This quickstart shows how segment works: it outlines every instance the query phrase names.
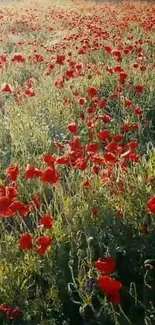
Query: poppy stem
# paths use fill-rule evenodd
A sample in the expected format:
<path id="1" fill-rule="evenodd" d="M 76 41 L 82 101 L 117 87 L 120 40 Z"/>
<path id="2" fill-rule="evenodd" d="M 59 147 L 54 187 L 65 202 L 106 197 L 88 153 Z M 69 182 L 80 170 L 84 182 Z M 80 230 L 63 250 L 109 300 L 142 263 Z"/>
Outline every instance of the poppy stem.
<path id="1" fill-rule="evenodd" d="M 119 303 L 119 309 L 121 313 L 125 318 L 128 322 L 130 324 L 132 324 L 130 320 L 127 316 L 122 309 L 121 305 Z"/>

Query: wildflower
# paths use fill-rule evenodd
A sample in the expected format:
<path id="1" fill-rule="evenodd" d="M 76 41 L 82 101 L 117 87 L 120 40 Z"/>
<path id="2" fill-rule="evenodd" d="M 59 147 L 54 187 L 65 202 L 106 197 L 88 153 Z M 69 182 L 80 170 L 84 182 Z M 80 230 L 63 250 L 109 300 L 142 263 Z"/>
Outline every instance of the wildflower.
<path id="1" fill-rule="evenodd" d="M 16 181 L 19 174 L 19 171 L 18 166 L 11 166 L 7 168 L 6 173 L 9 181 L 12 182 Z"/>
<path id="2" fill-rule="evenodd" d="M 21 317 L 22 313 L 20 309 L 17 307 L 12 307 L 5 303 L 1 305 L 0 306 L 0 311 L 2 312 L 6 312 L 8 318 L 11 319 L 15 319 L 19 317 Z"/>
<path id="3" fill-rule="evenodd" d="M 65 62 L 66 56 L 64 55 L 57 55 L 56 62 L 56 63 L 60 65 L 64 65 L 64 60 Z"/>
<path id="4" fill-rule="evenodd" d="M 116 264 L 115 260 L 111 257 L 104 257 L 106 258 L 102 258 L 95 262 L 95 265 L 94 265 L 96 269 L 102 273 L 108 274 L 112 273 L 115 269 L 116 268 Z"/>
<path id="5" fill-rule="evenodd" d="M 15 53 L 11 61 L 13 62 L 24 63 L 25 63 L 25 58 L 20 54 L 16 53 L 16 55 Z"/>
<path id="6" fill-rule="evenodd" d="M 59 182 L 60 178 L 60 176 L 57 171 L 53 168 L 47 168 L 43 173 L 42 171 L 42 175 L 41 180 L 44 182 L 46 182 L 50 184 L 55 184 Z"/>
<path id="7" fill-rule="evenodd" d="M 46 229 L 51 229 L 53 225 L 53 217 L 50 215 L 47 214 L 43 216 L 42 217 L 40 220 L 40 225 L 41 225 Z"/>
<path id="8" fill-rule="evenodd" d="M 86 102 L 86 99 L 84 98 L 80 98 L 78 101 L 78 102 L 80 106 L 84 106 Z"/>
<path id="9" fill-rule="evenodd" d="M 142 94 L 141 93 L 143 92 L 144 88 L 144 86 L 142 85 L 138 85 L 134 87 L 135 92 Z"/>
<path id="10" fill-rule="evenodd" d="M 154 196 L 151 198 L 150 199 L 147 204 L 147 209 L 148 207 L 149 212 L 154 213 L 155 213 L 155 196 Z"/>
<path id="11" fill-rule="evenodd" d="M 50 245 L 51 245 L 52 241 L 52 238 L 48 236 L 40 236 L 42 237 L 38 237 L 37 241 L 37 245 L 40 247 L 37 249 L 37 253 L 41 255 L 45 253 Z"/>
<path id="12" fill-rule="evenodd" d="M 110 136 L 110 134 L 109 130 L 102 130 L 104 131 L 100 131 L 97 135 L 97 136 L 101 141 L 105 141 L 109 140 Z"/>
<path id="13" fill-rule="evenodd" d="M 73 123 L 68 124 L 67 128 L 68 130 L 69 131 L 75 135 L 77 135 L 78 129 L 78 128 L 77 124 L 73 122 Z"/>
<path id="14" fill-rule="evenodd" d="M 120 291 L 122 289 L 122 285 L 121 282 L 117 281 L 113 279 L 109 276 L 100 276 L 98 280 L 98 284 L 101 289 L 107 296 L 110 302 L 112 302 L 114 304 L 119 304 L 121 300 Z"/>
<path id="15" fill-rule="evenodd" d="M 88 97 L 91 98 L 95 97 L 98 93 L 98 89 L 97 88 L 92 86 L 93 87 L 89 87 L 87 91 Z"/>
<path id="16" fill-rule="evenodd" d="M 28 233 L 24 234 L 23 234 L 20 239 L 19 241 L 19 245 L 22 250 L 27 250 L 25 249 L 30 250 L 33 248 L 32 235 Z"/>
<path id="17" fill-rule="evenodd" d="M 1 87 L 1 91 L 5 92 L 6 93 L 12 93 L 13 91 L 13 89 L 11 85 L 6 83 L 3 83 Z"/>

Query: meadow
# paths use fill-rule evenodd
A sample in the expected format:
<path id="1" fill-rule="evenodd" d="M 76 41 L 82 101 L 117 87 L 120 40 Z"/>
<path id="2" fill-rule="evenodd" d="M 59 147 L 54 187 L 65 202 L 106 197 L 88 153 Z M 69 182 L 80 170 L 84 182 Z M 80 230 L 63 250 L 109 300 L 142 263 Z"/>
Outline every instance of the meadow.
<path id="1" fill-rule="evenodd" d="M 89 0 L 18 1 L 0 3 L 0 325 L 155 325 L 155 4 L 144 2 L 100 2 Z"/>

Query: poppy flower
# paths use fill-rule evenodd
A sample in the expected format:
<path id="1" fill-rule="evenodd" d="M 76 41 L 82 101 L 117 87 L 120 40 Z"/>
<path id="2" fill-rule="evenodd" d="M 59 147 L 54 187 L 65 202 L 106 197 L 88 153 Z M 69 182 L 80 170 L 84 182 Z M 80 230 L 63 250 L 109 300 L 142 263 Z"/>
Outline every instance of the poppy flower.
<path id="1" fill-rule="evenodd" d="M 109 276 L 100 276 L 98 280 L 98 284 L 101 289 L 107 296 L 110 302 L 112 302 L 114 304 L 119 304 L 121 300 L 120 293 L 121 288 L 122 290 L 122 286 L 121 282 L 118 281 L 113 279 Z"/>
<path id="2" fill-rule="evenodd" d="M 7 168 L 6 173 L 9 181 L 12 182 L 16 181 L 19 174 L 19 171 L 18 166 L 11 166 Z"/>
<path id="3" fill-rule="evenodd" d="M 26 205 L 23 203 L 17 200 L 15 201 L 14 201 L 10 204 L 9 209 L 10 211 L 11 209 L 12 214 L 14 214 L 18 213 L 23 216 L 26 217 L 30 210 L 28 205 Z"/>
<path id="4" fill-rule="evenodd" d="M 154 213 L 155 213 L 155 196 L 154 196 L 151 198 L 150 199 L 147 204 L 147 209 L 148 207 L 149 212 Z"/>
<path id="5" fill-rule="evenodd" d="M 91 143 L 87 145 L 86 146 L 86 150 L 91 153 L 97 153 L 97 152 L 99 149 L 99 144 L 97 143 Z"/>
<path id="6" fill-rule="evenodd" d="M 37 239 L 37 243 L 39 247 L 37 250 L 37 253 L 41 255 L 45 253 L 50 245 L 51 245 L 52 241 L 52 238 L 48 236 L 42 236 Z"/>
<path id="7" fill-rule="evenodd" d="M 121 72 L 119 75 L 119 82 L 122 84 L 124 84 L 126 79 L 127 79 L 128 75 L 127 73 Z"/>
<path id="8" fill-rule="evenodd" d="M 41 180 L 44 182 L 46 182 L 50 184 L 57 184 L 59 182 L 60 178 L 60 176 L 56 170 L 52 168 L 47 168 L 43 173 L 42 171 L 42 175 Z"/>
<path id="9" fill-rule="evenodd" d="M 10 185 L 6 187 L 6 189 L 7 197 L 11 199 L 12 200 L 13 200 L 18 196 L 18 192 L 17 187 L 13 185 Z"/>
<path id="10" fill-rule="evenodd" d="M 0 311 L 4 312 L 8 312 L 6 311 L 10 310 L 10 306 L 8 304 L 4 303 L 5 304 L 1 304 L 0 307 Z"/>
<path id="11" fill-rule="evenodd" d="M 43 56 L 40 54 L 35 54 L 34 57 L 34 62 L 39 63 L 43 62 L 44 60 Z"/>
<path id="12" fill-rule="evenodd" d="M 117 151 L 117 147 L 118 147 L 115 141 L 111 141 L 106 147 L 105 145 L 105 149 L 110 152 L 114 152 Z"/>
<path id="13" fill-rule="evenodd" d="M 117 134 L 113 137 L 113 141 L 118 142 L 120 142 L 123 138 L 124 137 L 123 134 L 119 133 L 121 134 Z"/>
<path id="14" fill-rule="evenodd" d="M 49 154 L 43 156 L 43 161 L 50 167 L 54 167 L 54 163 L 56 159 L 55 157 Z"/>
<path id="15" fill-rule="evenodd" d="M 35 168 L 32 164 L 28 164 L 25 171 L 25 176 L 27 179 L 31 179 L 35 177 Z"/>
<path id="16" fill-rule="evenodd" d="M 78 129 L 78 128 L 77 124 L 73 122 L 73 123 L 68 124 L 67 128 L 69 132 L 70 131 L 72 134 L 77 135 Z"/>
<path id="17" fill-rule="evenodd" d="M 9 209 L 10 205 L 12 201 L 9 197 L 5 196 L 1 196 L 3 197 L 0 197 L 0 214 L 1 216 L 5 216 L 7 211 L 9 210 L 11 215 L 11 211 Z"/>
<path id="18" fill-rule="evenodd" d="M 21 317 L 22 313 L 20 309 L 18 307 L 14 307 L 14 308 L 10 306 L 9 305 L 4 303 L 5 304 L 0 305 L 0 311 L 5 312 L 6 312 L 8 318 L 11 319 L 15 319 L 19 317 Z"/>
<path id="19" fill-rule="evenodd" d="M 86 99 L 84 98 L 79 98 L 78 102 L 80 106 L 84 106 L 86 102 Z"/>
<path id="20" fill-rule="evenodd" d="M 42 217 L 40 220 L 40 225 L 41 225 L 46 229 L 51 229 L 53 225 L 53 217 L 50 215 L 47 214 L 43 216 Z"/>
<path id="21" fill-rule="evenodd" d="M 89 87 L 87 91 L 87 94 L 89 98 L 91 98 L 95 97 L 98 93 L 98 89 L 97 88 L 92 86 L 93 87 Z"/>
<path id="22" fill-rule="evenodd" d="M 102 258 L 97 261 L 96 261 L 94 265 L 96 269 L 102 273 L 108 274 L 112 273 L 115 269 L 116 268 L 116 264 L 115 260 L 111 257 L 104 257 L 106 258 Z"/>
<path id="23" fill-rule="evenodd" d="M 6 93 L 12 93 L 13 91 L 13 89 L 11 85 L 6 83 L 3 83 L 1 87 L 1 91 L 5 92 Z"/>
<path id="24" fill-rule="evenodd" d="M 100 139 L 98 140 L 105 141 L 109 140 L 110 136 L 110 134 L 109 130 L 102 130 L 104 131 L 100 131 L 97 135 L 97 137 Z"/>
<path id="25" fill-rule="evenodd" d="M 22 314 L 21 310 L 17 307 L 13 308 L 10 308 L 10 310 L 8 310 L 7 315 L 8 318 L 11 319 L 17 319 L 17 318 L 22 316 Z"/>
<path id="26" fill-rule="evenodd" d="M 14 54 L 14 55 L 11 61 L 13 62 L 24 63 L 25 63 L 25 58 L 20 54 L 16 54 L 18 53 Z"/>
<path id="27" fill-rule="evenodd" d="M 19 245 L 22 250 L 27 250 L 25 249 L 30 250 L 33 248 L 32 235 L 28 233 L 24 234 L 23 234 L 20 239 L 19 241 Z"/>
<path id="28" fill-rule="evenodd" d="M 34 91 L 31 89 L 25 89 L 25 91 L 24 92 L 27 97 L 34 97 L 36 95 Z"/>
<path id="29" fill-rule="evenodd" d="M 56 164 L 63 165 L 70 165 L 71 159 L 69 155 L 63 155 L 65 156 L 58 157 L 56 160 Z"/>
<path id="30" fill-rule="evenodd" d="M 109 152 L 108 152 L 104 154 L 104 157 L 105 161 L 113 164 L 116 162 L 116 157 L 113 153 Z"/>
<path id="31" fill-rule="evenodd" d="M 102 117 L 102 121 L 106 124 L 110 122 L 111 121 L 111 117 L 109 115 L 105 115 Z"/>
<path id="32" fill-rule="evenodd" d="M 143 92 L 144 88 L 144 86 L 142 85 L 138 85 L 134 87 L 135 92 L 142 94 L 141 93 Z"/>
<path id="33" fill-rule="evenodd" d="M 98 104 L 100 108 L 105 108 L 107 104 L 107 101 L 104 99 L 102 99 L 98 101 Z"/>
<path id="34" fill-rule="evenodd" d="M 64 65 L 64 64 L 66 57 L 65 55 L 57 55 L 56 62 L 56 63 L 60 65 Z"/>

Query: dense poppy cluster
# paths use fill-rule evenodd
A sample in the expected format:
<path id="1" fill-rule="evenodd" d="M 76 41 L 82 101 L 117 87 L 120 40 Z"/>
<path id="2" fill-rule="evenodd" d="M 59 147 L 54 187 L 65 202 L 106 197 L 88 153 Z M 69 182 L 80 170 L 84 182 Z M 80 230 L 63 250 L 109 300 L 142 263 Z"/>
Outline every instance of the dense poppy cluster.
<path id="1" fill-rule="evenodd" d="M 37 235 L 26 230 L 19 238 L 19 251 L 34 251 L 41 255 L 45 254 L 52 245 L 53 239 L 49 230 L 53 228 L 56 217 L 41 211 L 41 196 L 36 194 L 31 196 L 30 200 L 22 201 L 19 190 L 22 181 L 30 186 L 35 181 L 40 184 L 43 191 L 45 186 L 53 189 L 57 186 L 64 186 L 64 174 L 79 175 L 79 182 L 82 186 L 82 196 L 92 191 L 95 182 L 108 190 L 112 199 L 116 194 L 116 204 L 113 208 L 117 217 L 124 219 L 124 212 L 120 203 L 120 193 L 123 197 L 127 187 L 132 198 L 136 192 L 136 185 L 129 179 L 129 171 L 141 165 L 143 152 L 142 148 L 141 137 L 145 128 L 149 123 L 147 116 L 147 99 L 152 90 L 148 82 L 155 74 L 154 54 L 155 40 L 154 42 L 155 5 L 123 3 L 120 7 L 113 4 L 97 4 L 73 0 L 72 5 L 75 9 L 57 7 L 50 4 L 48 8 L 38 7 L 34 4 L 31 9 L 22 8 L 18 17 L 14 20 L 15 11 L 12 7 L 0 10 L 0 29 L 1 35 L 0 44 L 3 44 L 0 54 L 0 113 L 5 117 L 7 101 L 19 109 L 28 102 L 33 103 L 47 92 L 56 93 L 56 104 L 59 99 L 64 111 L 71 110 L 70 120 L 64 121 L 65 140 L 60 137 L 52 139 L 52 150 L 43 153 L 42 160 L 37 156 L 37 163 L 30 159 L 24 166 L 20 166 L 20 159 L 11 163 L 5 171 L 6 178 L 0 186 L 0 215 L 1 219 L 21 217 L 25 219 L 34 212 L 41 215 L 37 227 Z M 113 273 L 116 269 L 116 261 L 111 257 L 104 257 L 93 263 L 98 275 L 97 284 L 112 304 L 120 304 L 122 283 L 113 278 Z M 145 213 L 155 214 L 155 198 L 152 186 L 143 203 Z M 21 311 L 16 307 L 11 307 L 6 304 L 1 304 L 0 311 L 5 312 L 8 318 L 13 319 L 21 316 Z M 99 206 L 91 206 L 94 221 L 99 216 Z M 148 227 L 145 223 L 140 230 L 141 235 L 148 235 Z M 8 37 L 14 40 L 12 45 L 13 49 L 7 47 L 6 30 Z M 153 182 L 146 176 L 142 184 Z M 9 17 L 11 26 L 7 29 L 7 17 Z M 140 29 L 135 34 L 134 24 Z M 143 9 L 144 15 L 140 15 Z M 79 188 L 77 183 L 77 194 Z"/>

